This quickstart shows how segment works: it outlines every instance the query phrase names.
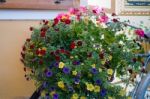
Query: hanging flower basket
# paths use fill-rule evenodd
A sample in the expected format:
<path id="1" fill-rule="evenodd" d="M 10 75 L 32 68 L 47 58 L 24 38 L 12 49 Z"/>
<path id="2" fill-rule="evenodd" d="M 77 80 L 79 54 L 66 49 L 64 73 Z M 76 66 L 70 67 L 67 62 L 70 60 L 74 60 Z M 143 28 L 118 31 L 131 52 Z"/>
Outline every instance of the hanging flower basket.
<path id="1" fill-rule="evenodd" d="M 44 99 L 106 99 L 125 99 L 129 96 L 126 96 L 124 91 L 121 86 L 116 86 L 111 84 L 112 79 L 115 72 L 117 77 L 121 77 L 128 74 L 128 68 L 134 65 L 136 68 L 132 67 L 133 70 L 137 70 L 142 64 L 138 61 L 133 60 L 135 57 L 134 53 L 139 47 L 134 41 L 130 39 L 123 33 L 117 34 L 115 30 L 106 24 L 109 19 L 104 10 L 96 7 L 89 9 L 86 7 L 82 7 L 78 9 L 74 8 L 70 9 L 68 13 L 58 14 L 58 16 L 51 21 L 45 20 L 41 22 L 39 28 L 31 27 L 30 29 L 32 33 L 31 38 L 28 38 L 25 43 L 21 52 L 22 58 L 21 60 L 25 66 L 24 70 L 26 71 L 25 76 L 27 80 L 33 79 L 37 88 L 41 85 L 40 97 Z"/>

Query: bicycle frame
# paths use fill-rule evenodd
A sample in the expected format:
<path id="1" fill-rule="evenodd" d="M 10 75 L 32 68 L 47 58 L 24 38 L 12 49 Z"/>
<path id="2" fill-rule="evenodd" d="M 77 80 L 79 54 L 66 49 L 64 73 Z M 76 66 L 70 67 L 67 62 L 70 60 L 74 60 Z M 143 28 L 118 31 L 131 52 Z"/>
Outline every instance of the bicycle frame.
<path id="1" fill-rule="evenodd" d="M 138 82 L 135 87 L 133 91 L 132 98 L 133 99 L 144 99 L 144 96 L 147 88 L 150 83 L 150 72 L 146 75 L 147 76 L 143 78 L 143 74 L 142 72 L 140 76 L 141 78 L 141 82 Z M 144 66 L 146 68 L 147 67 L 149 62 L 150 62 L 150 53 L 148 54 L 139 54 L 136 56 L 143 57 L 148 57 L 146 58 L 144 64 L 145 62 Z"/>

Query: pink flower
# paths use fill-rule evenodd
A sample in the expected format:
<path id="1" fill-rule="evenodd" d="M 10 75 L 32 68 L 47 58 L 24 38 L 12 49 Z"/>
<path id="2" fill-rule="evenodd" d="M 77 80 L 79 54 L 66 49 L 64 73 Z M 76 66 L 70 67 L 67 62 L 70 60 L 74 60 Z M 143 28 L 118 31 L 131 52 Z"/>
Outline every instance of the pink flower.
<path id="1" fill-rule="evenodd" d="M 144 31 L 141 29 L 136 29 L 135 32 L 136 34 L 142 37 L 144 37 Z"/>
<path id="2" fill-rule="evenodd" d="M 95 6 L 92 11 L 93 11 L 94 14 L 97 14 L 104 13 L 104 9 L 102 8 L 100 9 L 99 7 Z"/>
<path id="3" fill-rule="evenodd" d="M 104 15 L 102 16 L 100 16 L 99 19 L 98 19 L 100 23 L 104 23 L 108 22 L 108 16 Z"/>
<path id="4" fill-rule="evenodd" d="M 69 11 L 70 14 L 77 15 L 80 13 L 79 10 L 80 9 L 74 8 L 70 8 Z"/>
<path id="5" fill-rule="evenodd" d="M 80 9 L 80 12 L 85 13 L 87 12 L 87 8 L 84 6 L 82 6 L 78 9 Z"/>

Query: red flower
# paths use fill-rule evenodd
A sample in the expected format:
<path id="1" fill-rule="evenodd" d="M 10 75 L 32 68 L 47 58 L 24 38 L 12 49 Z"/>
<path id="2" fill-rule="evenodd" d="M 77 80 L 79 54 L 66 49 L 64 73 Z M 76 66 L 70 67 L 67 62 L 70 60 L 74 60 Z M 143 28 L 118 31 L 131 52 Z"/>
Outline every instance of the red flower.
<path id="1" fill-rule="evenodd" d="M 70 45 L 70 48 L 73 49 L 75 48 L 75 43 L 73 41 Z"/>
<path id="2" fill-rule="evenodd" d="M 60 50 L 61 53 L 65 53 L 65 50 L 63 49 Z"/>
<path id="3" fill-rule="evenodd" d="M 53 50 L 51 53 L 50 51 L 50 55 L 54 55 L 54 54 Z"/>
<path id="4" fill-rule="evenodd" d="M 60 56 L 55 56 L 55 60 L 58 61 L 60 61 Z"/>
<path id="5" fill-rule="evenodd" d="M 142 37 L 144 37 L 144 31 L 141 29 L 136 29 L 135 32 L 136 34 Z"/>
<path id="6" fill-rule="evenodd" d="M 26 51 L 26 47 L 24 45 L 22 48 L 23 51 Z"/>
<path id="7" fill-rule="evenodd" d="M 54 20 L 54 25 L 58 24 L 59 20 L 60 19 L 56 18 Z"/>
<path id="8" fill-rule="evenodd" d="M 49 22 L 47 19 L 44 24 L 47 25 Z"/>
<path id="9" fill-rule="evenodd" d="M 41 32 L 46 32 L 48 30 L 45 28 L 41 28 Z"/>
<path id="10" fill-rule="evenodd" d="M 30 44 L 30 49 L 33 49 L 34 48 L 34 44 L 32 44 L 31 46 Z"/>
<path id="11" fill-rule="evenodd" d="M 26 68 L 24 68 L 25 73 L 26 72 Z"/>
<path id="12" fill-rule="evenodd" d="M 22 52 L 21 51 L 21 55 L 23 59 L 25 58 L 25 54 Z"/>
<path id="13" fill-rule="evenodd" d="M 45 55 L 46 54 L 46 50 L 43 50 L 43 48 L 40 52 L 41 55 Z"/>
<path id="14" fill-rule="evenodd" d="M 46 33 L 47 32 L 42 31 L 40 35 L 41 37 L 45 37 Z"/>
<path id="15" fill-rule="evenodd" d="M 39 55 L 40 54 L 40 50 L 38 48 L 36 51 L 36 55 Z"/>
<path id="16" fill-rule="evenodd" d="M 82 46 L 82 41 L 79 41 L 77 42 L 78 46 Z"/>
<path id="17" fill-rule="evenodd" d="M 114 23 L 119 22 L 118 19 L 115 18 L 112 20 Z"/>
<path id="18" fill-rule="evenodd" d="M 26 40 L 27 42 L 31 42 L 29 41 L 32 39 L 28 38 Z"/>
<path id="19" fill-rule="evenodd" d="M 30 27 L 30 31 L 33 31 L 33 27 Z"/>
<path id="20" fill-rule="evenodd" d="M 59 54 L 59 50 L 57 50 L 56 49 L 55 54 Z"/>
<path id="21" fill-rule="evenodd" d="M 39 60 L 39 64 L 42 65 L 43 64 L 43 60 Z"/>
<path id="22" fill-rule="evenodd" d="M 99 55 L 99 56 L 102 60 L 104 57 L 104 53 L 102 51 Z"/>
<path id="23" fill-rule="evenodd" d="M 70 19 L 66 19 L 65 22 L 65 24 L 70 24 L 71 22 L 71 20 Z"/>

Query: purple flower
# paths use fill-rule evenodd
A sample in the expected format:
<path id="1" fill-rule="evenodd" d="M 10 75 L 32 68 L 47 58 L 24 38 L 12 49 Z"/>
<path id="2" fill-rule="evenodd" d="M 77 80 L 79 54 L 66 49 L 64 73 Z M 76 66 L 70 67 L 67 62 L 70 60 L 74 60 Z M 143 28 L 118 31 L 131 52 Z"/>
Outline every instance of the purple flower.
<path id="1" fill-rule="evenodd" d="M 55 87 L 49 87 L 51 88 L 48 90 L 53 91 L 55 90 Z"/>
<path id="2" fill-rule="evenodd" d="M 73 61 L 73 63 L 71 64 L 76 65 L 80 65 L 80 61 Z"/>
<path id="3" fill-rule="evenodd" d="M 58 67 L 59 63 L 58 62 L 54 62 L 53 65 L 57 67 Z"/>
<path id="4" fill-rule="evenodd" d="M 73 92 L 73 90 L 74 90 L 72 86 L 68 86 L 68 90 L 71 92 Z"/>
<path id="5" fill-rule="evenodd" d="M 50 99 L 49 94 L 47 92 L 45 99 Z"/>
<path id="6" fill-rule="evenodd" d="M 99 79 L 97 79 L 96 82 L 97 85 L 101 85 L 102 83 L 103 82 Z"/>
<path id="7" fill-rule="evenodd" d="M 46 77 L 51 77 L 53 75 L 52 71 L 47 71 L 46 73 Z"/>
<path id="8" fill-rule="evenodd" d="M 57 93 L 53 94 L 53 99 L 58 99 L 59 97 Z"/>
<path id="9" fill-rule="evenodd" d="M 44 82 L 43 84 L 43 88 L 49 87 L 48 86 L 48 82 Z"/>
<path id="10" fill-rule="evenodd" d="M 79 78 L 74 78 L 74 82 L 75 84 L 79 84 L 80 80 Z"/>
<path id="11" fill-rule="evenodd" d="M 95 68 L 93 68 L 92 67 L 91 72 L 94 74 L 98 73 L 98 70 Z"/>
<path id="12" fill-rule="evenodd" d="M 103 88 L 100 92 L 100 94 L 103 98 L 106 94 L 108 92 L 104 89 Z"/>
<path id="13" fill-rule="evenodd" d="M 65 74 L 69 74 L 70 73 L 70 69 L 68 67 L 64 67 L 63 70 L 63 71 Z"/>

